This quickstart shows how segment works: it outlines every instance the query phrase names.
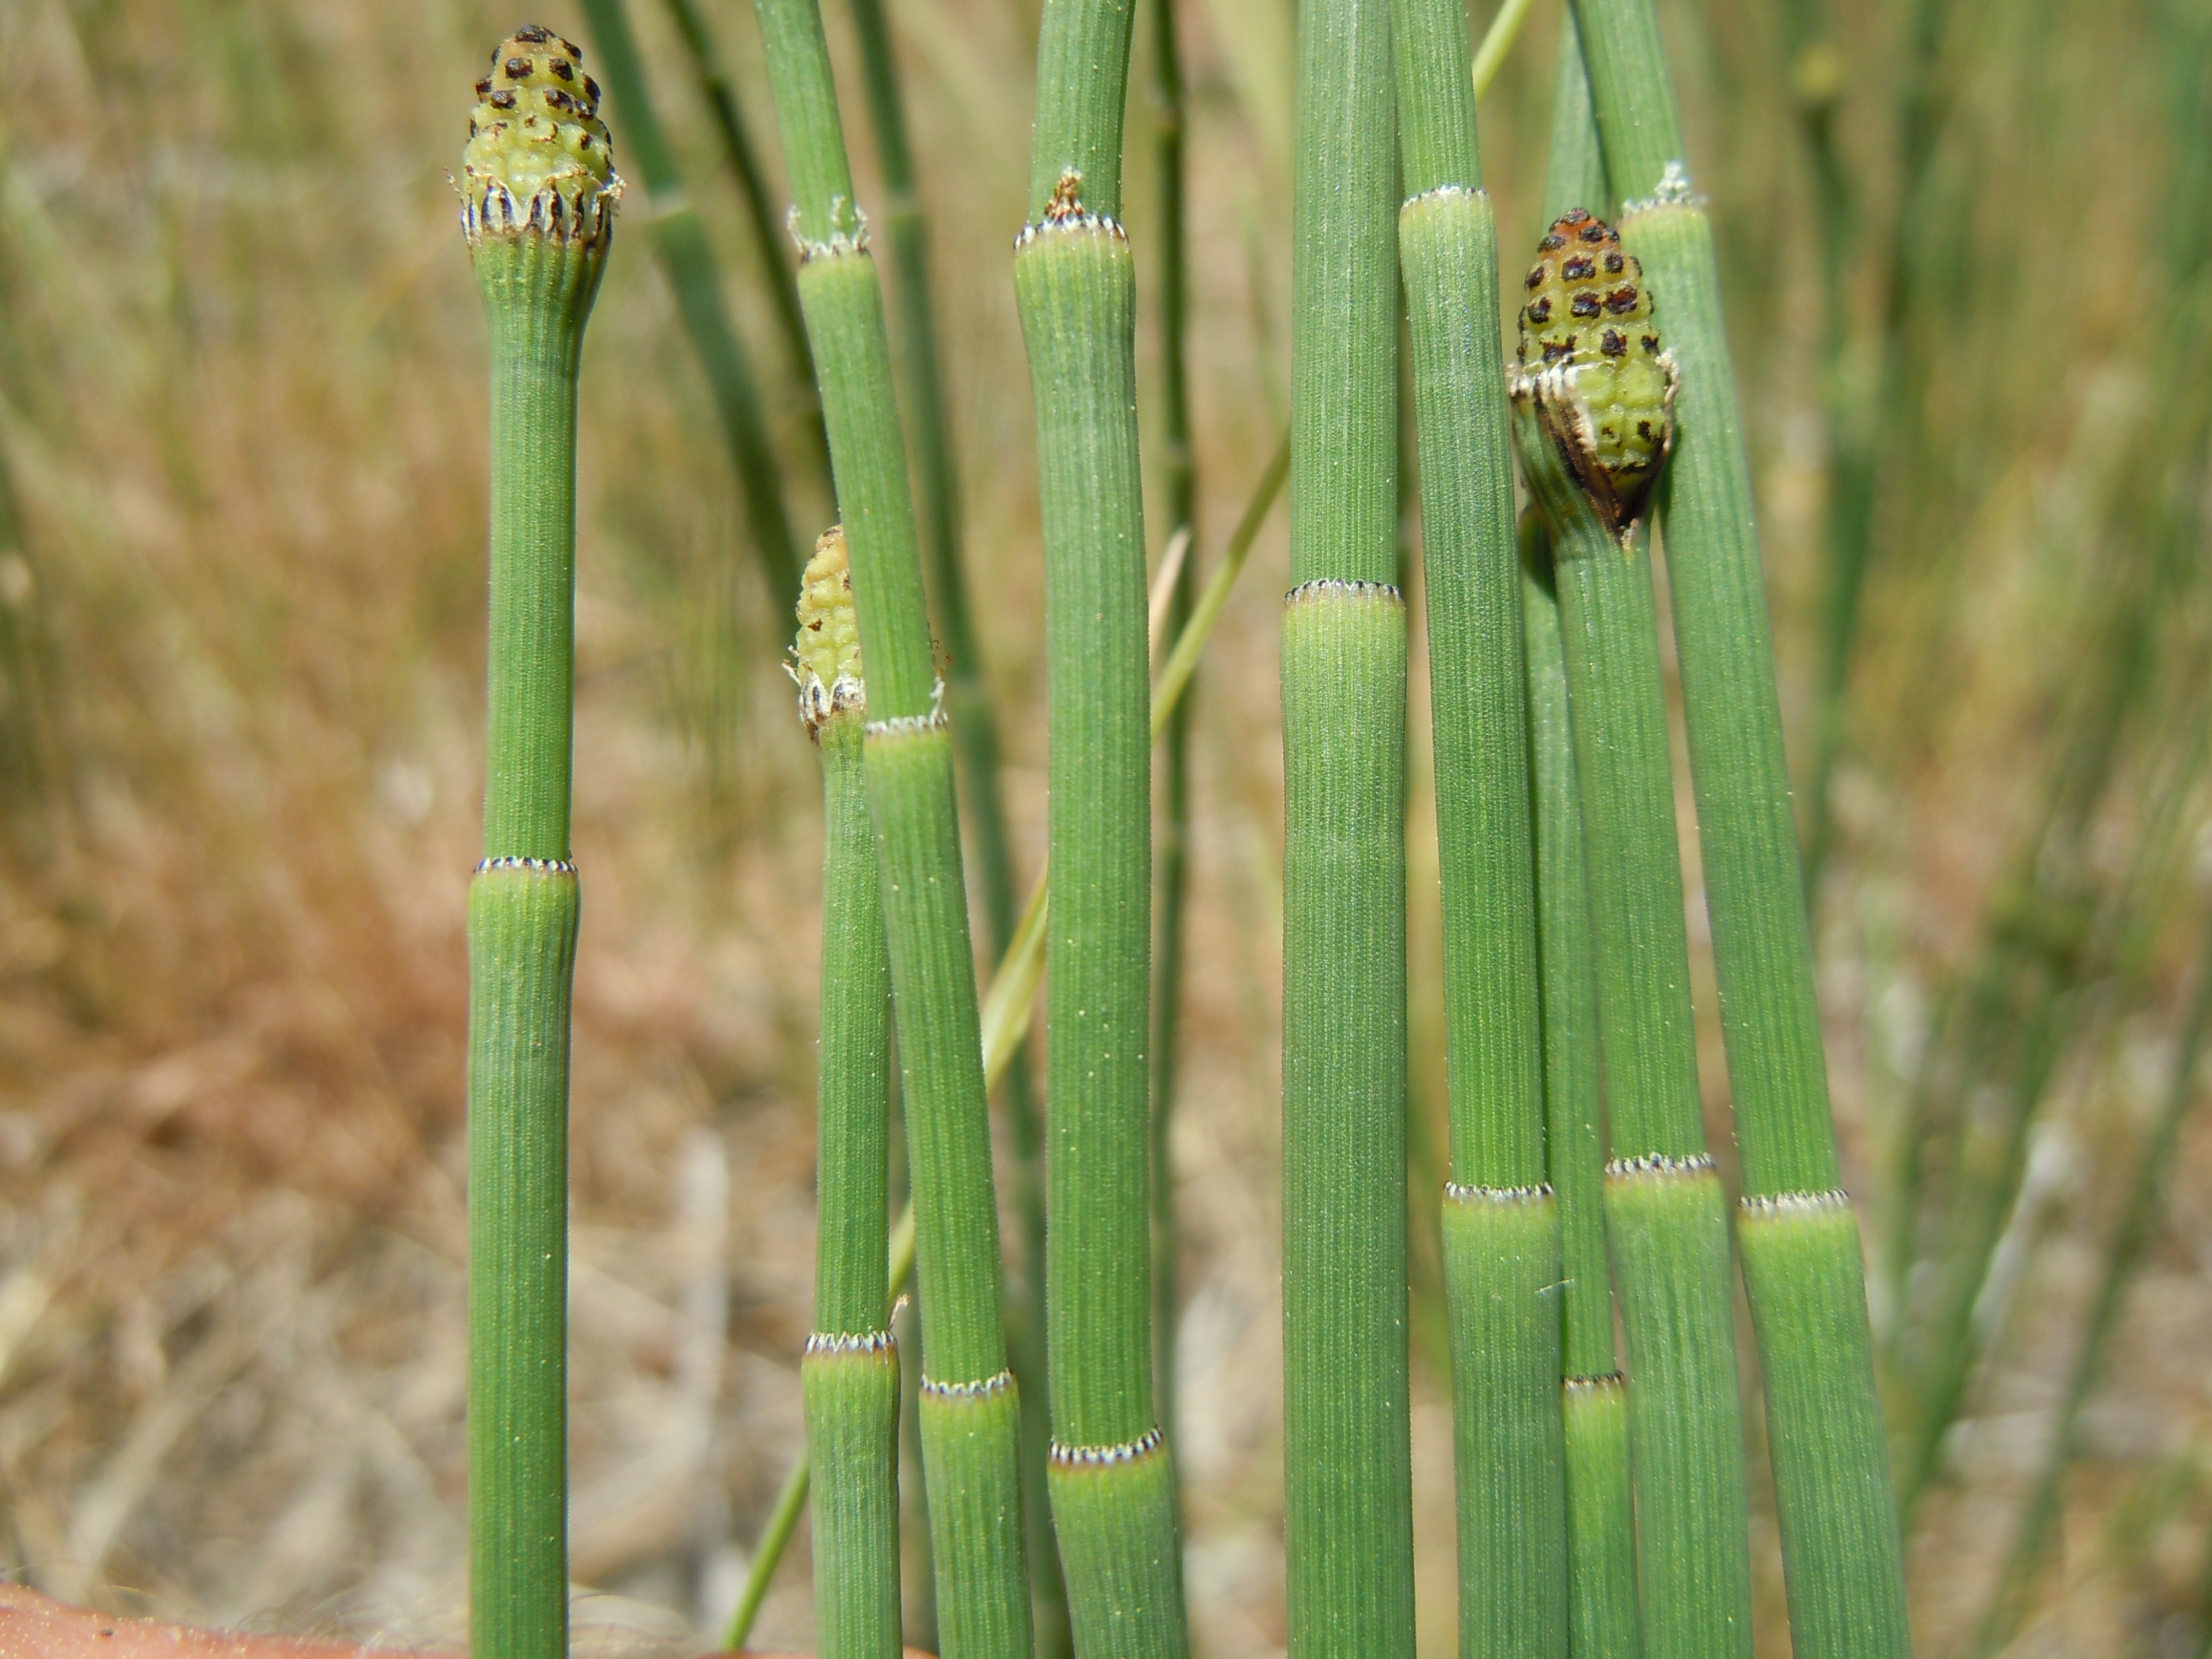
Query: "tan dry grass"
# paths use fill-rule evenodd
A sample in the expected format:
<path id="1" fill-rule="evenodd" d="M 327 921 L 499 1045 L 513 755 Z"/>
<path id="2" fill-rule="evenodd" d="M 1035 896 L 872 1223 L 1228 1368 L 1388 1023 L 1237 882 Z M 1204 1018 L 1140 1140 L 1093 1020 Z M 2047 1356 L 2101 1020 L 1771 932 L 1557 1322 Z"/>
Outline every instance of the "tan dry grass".
<path id="1" fill-rule="evenodd" d="M 7 1565 L 100 1606 L 406 1642 L 453 1640 L 461 1628 L 460 905 L 480 769 L 483 330 L 441 179 L 483 44 L 516 20 L 469 5 L 33 0 L 0 9 L 0 1534 Z M 593 324 L 582 459 L 578 845 L 589 895 L 580 972 L 575 1104 L 575 1549 L 580 1644 L 599 1650 L 696 1647 L 793 1450 L 809 1278 L 814 789 L 702 392 L 634 222 Z M 1943 981 L 1966 957 L 2077 677 L 2069 623 L 2101 590 L 2128 520 L 2113 508 L 2115 468 L 2159 412 L 2144 405 L 2144 310 L 2110 239 L 2152 211 L 2164 167 L 2148 22 L 1969 7 L 1948 69 L 1961 109 L 1942 164 L 1964 181 L 1971 254 L 1941 353 L 1929 471 L 1887 506 L 1859 680 L 1861 758 L 1844 779 L 1850 855 L 1827 896 L 1823 963 L 1851 1184 L 1877 1212 L 1899 1079 Z M 1200 689 L 1186 1109 L 1176 1131 L 1185 1223 L 1184 1462 L 1192 1485 L 1191 1585 L 1205 1649 L 1237 1656 L 1280 1648 L 1274 1117 L 1279 769 L 1268 602 L 1283 580 L 1279 523 L 1231 608 Z M 1038 612 L 1024 386 L 1005 252 L 1018 218 L 1034 8 L 908 0 L 896 8 L 937 216 L 955 417 L 991 672 L 1008 727 L 1008 794 L 1032 866 L 1042 813 Z M 1939 1495 L 1915 1564 L 1929 1652 L 1978 1611 L 2146 1103 L 2200 916 L 2187 882 L 2106 1034 L 2063 1073 L 2008 1304 L 2022 1312 L 1960 1440 L 1957 1493 Z M 2070 1491 L 2059 1606 L 2022 1650 L 2111 1654 L 2193 1618 L 2212 1431 L 2212 1147 L 2194 1135 L 2178 1182 L 2178 1220 L 2147 1270 Z M 1820 479 L 1809 465 L 1816 295 L 1771 21 L 1742 0 L 1667 9 L 1698 160 L 1728 240 L 1793 719 L 1810 679 Z M 1196 412 L 1207 534 L 1218 547 L 1284 416 L 1286 380 L 1287 15 L 1268 3 L 1193 8 Z M 1510 250 L 1533 231 L 1552 25 L 1541 17 L 1486 110 L 1488 162 Z M 733 271 L 732 297 L 769 382 L 778 362 L 708 139 L 652 0 L 633 0 L 668 113 Z M 1847 128 L 1879 198 L 1895 52 L 1870 3 L 1840 6 Z M 1424 1648 L 1448 1650 L 1448 1484 L 1420 1487 Z M 770 1600 L 763 1639 L 801 1644 L 811 1628 L 801 1558 Z M 769 137 L 750 18 L 730 4 L 712 15 Z M 2125 849 L 2142 817 L 2138 759 L 2092 844 Z M 1441 1471 L 1449 1437 L 1432 1376 L 1415 1433 L 1425 1469 Z M 1145 249 L 1142 164 L 1132 168 L 1132 228 Z"/>

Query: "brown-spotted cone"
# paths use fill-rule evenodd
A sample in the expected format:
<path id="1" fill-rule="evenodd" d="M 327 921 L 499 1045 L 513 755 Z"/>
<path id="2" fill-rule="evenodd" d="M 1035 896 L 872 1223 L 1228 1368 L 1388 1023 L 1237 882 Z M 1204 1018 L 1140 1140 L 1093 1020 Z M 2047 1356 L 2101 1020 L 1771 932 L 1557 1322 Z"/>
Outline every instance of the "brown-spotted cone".
<path id="1" fill-rule="evenodd" d="M 1638 261 L 1623 250 L 1618 231 L 1585 210 L 1577 208 L 1556 220 L 1540 243 L 1538 258 L 1526 275 L 1527 301 L 1521 311 L 1518 360 L 1523 377 L 1548 369 L 1571 369 L 1574 392 L 1588 411 L 1596 465 L 1607 477 L 1616 501 L 1612 509 L 1623 523 L 1636 517 L 1664 461 L 1669 441 L 1674 367 L 1662 345 Z"/>
<path id="2" fill-rule="evenodd" d="M 477 82 L 460 184 L 471 234 L 532 224 L 545 229 L 588 232 L 597 227 L 605 206 L 619 191 L 608 129 L 599 116 L 599 87 L 583 70 L 580 48 L 541 25 L 525 25 L 494 50 L 489 74 Z"/>

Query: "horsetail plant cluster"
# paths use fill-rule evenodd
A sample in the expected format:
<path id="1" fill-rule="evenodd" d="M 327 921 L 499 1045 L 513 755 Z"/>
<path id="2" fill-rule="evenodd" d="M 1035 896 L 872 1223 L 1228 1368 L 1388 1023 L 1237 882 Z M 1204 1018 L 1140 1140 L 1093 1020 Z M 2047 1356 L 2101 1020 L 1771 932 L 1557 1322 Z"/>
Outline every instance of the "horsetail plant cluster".
<path id="1" fill-rule="evenodd" d="M 949 723 L 932 657 L 919 543 L 880 286 L 852 181 L 829 53 L 816 0 L 761 0 L 757 7 L 794 199 L 791 224 L 800 247 L 799 294 L 817 371 L 869 689 L 864 763 L 878 849 L 916 1221 L 918 1280 L 929 1328 L 919 1412 L 942 1649 L 946 1659 L 1028 1659 L 1032 1626 L 1023 1533 L 1018 1389 L 1006 1367 L 997 1222 L 976 994 L 957 826 Z"/>
<path id="2" fill-rule="evenodd" d="M 1548 191 L 1549 227 L 1517 292 L 1518 350 L 1509 365 L 1498 329 L 1498 232 L 1483 189 L 1474 104 L 1525 3 L 1473 52 L 1463 9 L 1449 0 L 1299 0 L 1291 434 L 1203 592 L 1177 565 L 1148 607 L 1133 263 L 1121 190 L 1134 0 L 1045 0 L 1027 221 L 1014 240 L 1014 284 L 1037 421 L 1049 757 L 1047 869 L 1018 927 L 1005 847 L 987 835 L 993 943 L 1003 956 L 979 1006 L 954 787 L 955 721 L 988 721 L 974 661 L 948 705 L 927 617 L 964 632 L 954 493 L 902 114 L 878 0 L 863 0 L 864 54 L 900 235 L 912 387 L 929 407 L 902 430 L 869 225 L 855 198 L 817 0 L 757 0 L 794 198 L 795 279 L 828 438 L 840 522 L 818 542 L 799 590 L 792 672 L 821 759 L 824 868 L 815 1330 L 801 1367 L 809 1455 L 763 1541 L 734 1644 L 811 1490 L 818 1650 L 827 1659 L 891 1659 L 900 1645 L 899 1361 L 891 1300 L 916 1278 L 928 1326 L 920 1434 L 945 1659 L 1032 1659 L 1044 1573 L 1031 1550 L 1063 1568 L 1080 1659 L 1176 1659 L 1190 1649 L 1159 1346 L 1170 1340 L 1162 1214 L 1179 865 L 1156 901 L 1152 757 L 1276 490 L 1289 483 L 1291 581 L 1281 626 L 1285 811 L 1283 1142 L 1285 1553 L 1293 1659 L 1409 1659 L 1414 1644 L 1406 1209 L 1405 612 L 1396 583 L 1399 305 L 1402 298 L 1419 457 L 1442 902 L 1451 1167 L 1438 1195 L 1450 1330 L 1462 1654 L 1515 1659 L 1748 1659 L 1752 1571 L 1723 1180 L 1705 1139 L 1650 532 L 1663 528 L 1745 1191 L 1734 1225 L 1759 1340 L 1794 1641 L 1802 1659 L 1907 1651 L 1894 1505 L 1874 1391 L 1856 1222 L 1840 1189 L 1784 774 L 1770 646 L 1708 227 L 1691 191 L 1648 0 L 1577 0 L 1564 34 Z M 543 29 L 506 41 L 479 88 L 463 184 L 464 222 L 493 325 L 491 733 L 484 861 L 471 892 L 471 1516 L 474 1638 L 483 1652 L 551 1659 L 566 1644 L 563 1350 L 566 1056 L 578 889 L 568 859 L 576 359 L 621 186 L 578 53 Z M 988 1091 L 1007 1074 L 1041 984 L 1046 1006 L 1045 1208 L 1049 1469 L 1025 1494 L 1021 1404 L 1008 1364 Z M 1188 549 L 1188 411 L 1182 363 L 1179 78 L 1168 0 L 1153 5 L 1168 244 L 1170 513 Z M 586 0 L 595 27 L 637 88 L 650 183 L 672 189 L 617 0 Z M 891 1064 L 900 1066 L 913 1198 L 891 1225 Z M 988 729 L 969 755 L 971 805 L 994 789 Z M 927 483 L 930 556 L 908 483 L 911 438 Z M 1176 635 L 1156 683 L 1154 632 Z"/>

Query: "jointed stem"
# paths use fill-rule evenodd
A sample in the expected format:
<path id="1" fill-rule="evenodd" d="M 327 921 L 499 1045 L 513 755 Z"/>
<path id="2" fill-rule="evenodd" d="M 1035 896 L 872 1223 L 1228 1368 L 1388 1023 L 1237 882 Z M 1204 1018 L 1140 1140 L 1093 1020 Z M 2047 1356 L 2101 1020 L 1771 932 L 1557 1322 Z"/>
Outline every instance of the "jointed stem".
<path id="1" fill-rule="evenodd" d="M 1155 740 L 1180 703 L 1194 665 L 1288 474 L 1290 453 L 1286 436 L 1255 488 L 1233 534 L 1165 664 L 1152 699 L 1152 734 Z M 987 1086 L 997 1087 L 1018 1055 L 1042 975 L 1048 884 L 1041 878 L 1033 886 L 1012 944 L 1004 954 L 982 1006 L 981 1036 Z M 723 1640 L 726 1649 L 742 1650 L 809 1489 L 808 1467 L 803 1456 L 793 1464 L 759 1535 L 735 1616 Z M 891 1230 L 888 1291 L 894 1298 L 906 1291 L 914 1268 L 915 1244 L 915 1215 L 910 1203 Z"/>
<path id="2" fill-rule="evenodd" d="M 1546 1173 L 1543 1082 L 1519 574 L 1504 383 L 1498 335 L 1498 258 L 1494 220 L 1481 185 L 1467 21 L 1458 0 L 1398 0 L 1395 17 L 1404 192 L 1398 229 L 1413 354 L 1436 757 L 1436 805 L 1443 907 L 1452 1178 L 1442 1218 L 1450 1322 L 1459 1508 L 1461 1648 L 1469 1654 L 1565 1655 L 1568 1632 L 1559 1311 L 1549 1289 L 1559 1281 L 1559 1218 Z"/>
<path id="3" fill-rule="evenodd" d="M 890 250 L 894 328 L 909 446 L 918 470 L 921 545 L 945 675 L 945 706 L 951 718 L 958 778 L 976 860 L 985 947 L 992 957 L 1004 957 L 1015 938 L 1018 891 L 1015 860 L 1001 799 L 998 737 L 967 591 L 954 431 L 941 369 L 925 210 L 908 131 L 904 104 L 884 0 L 854 0 L 853 9 L 867 102 L 887 198 L 882 227 Z M 1023 1386 L 1023 1467 L 1032 1570 L 1045 1659 L 1066 1651 L 1065 1597 L 1046 1504 L 1045 1226 L 1042 1124 L 1030 1066 L 1019 1063 L 994 1081 L 1008 1119 L 1012 1207 L 1024 1266 L 1008 1333 L 1012 1370 Z"/>
<path id="4" fill-rule="evenodd" d="M 1402 1659 L 1413 1639 L 1407 1316 L 1404 788 L 1405 616 L 1395 586 L 1398 420 L 1395 97 L 1389 0 L 1300 0 L 1293 218 L 1293 414 L 1291 592 L 1284 611 L 1282 670 L 1285 802 L 1283 1042 L 1285 1520 L 1291 1659 Z"/>
<path id="5" fill-rule="evenodd" d="M 817 1470 L 814 1540 L 817 1647 L 823 1659 L 896 1659 L 901 1649 L 897 1467 L 900 1362 L 891 1333 L 886 1263 L 890 1171 L 890 982 L 864 767 L 864 690 L 842 535 L 834 528 L 823 537 L 805 573 L 794 653 L 802 716 L 818 748 L 823 778 L 823 908 L 817 1080 L 817 1221 L 815 1325 L 801 1368 L 810 1463 Z"/>
<path id="6" fill-rule="evenodd" d="M 868 672 L 866 771 L 882 882 L 918 1233 L 921 1288 L 929 1324 L 921 1417 L 937 1578 L 940 1641 L 947 1659 L 1029 1659 L 1030 1617 L 1022 1534 L 1018 1393 L 1006 1370 L 995 1200 L 950 741 L 933 670 L 917 535 L 878 282 L 853 189 L 826 44 L 814 0 L 762 0 L 758 9 L 795 198 L 794 228 L 805 250 L 799 284 L 817 367 Z"/>
<path id="7" fill-rule="evenodd" d="M 1048 0 L 1043 14 L 1030 218 L 1016 246 L 1015 278 L 1036 410 L 1046 585 L 1051 919 L 1048 932 L 1048 1311 L 1053 1437 L 1052 1502 L 1078 1654 L 1164 1659 L 1186 1651 L 1172 1462 L 1153 1413 L 1150 1279 L 1149 940 L 1152 897 L 1148 633 L 1134 356 L 1135 269 L 1118 213 L 1121 126 L 1133 16 L 1128 0 Z"/>
<path id="8" fill-rule="evenodd" d="M 1622 235 L 1643 266 L 1680 366 L 1675 453 L 1661 504 L 1706 895 L 1745 1192 L 1745 1278 L 1762 1357 L 1793 1637 L 1798 1659 L 1900 1659 L 1908 1650 L 1901 1548 L 1873 1366 L 1856 1224 L 1842 1196 L 1749 478 L 1721 307 L 1711 229 L 1692 192 L 1651 0 L 1574 0 L 1609 178 L 1623 206 Z"/>
<path id="9" fill-rule="evenodd" d="M 567 1130 L 570 1002 L 580 899 L 569 854 L 577 368 L 581 339 L 604 268 L 619 185 L 579 52 L 544 28 L 527 27 L 501 44 L 479 92 L 464 164 L 464 228 L 487 309 L 492 338 L 489 729 L 483 859 L 469 889 L 469 1344 L 468 1413 L 471 1649 L 490 1659 L 567 1659 L 566 1469 Z M 549 169 L 523 123 L 556 136 L 561 161 Z"/>

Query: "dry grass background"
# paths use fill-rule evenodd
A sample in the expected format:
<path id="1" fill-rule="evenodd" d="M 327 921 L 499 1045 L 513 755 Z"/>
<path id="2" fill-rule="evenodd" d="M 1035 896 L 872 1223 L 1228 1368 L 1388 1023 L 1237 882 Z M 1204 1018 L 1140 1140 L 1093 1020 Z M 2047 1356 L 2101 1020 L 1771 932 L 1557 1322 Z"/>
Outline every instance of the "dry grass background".
<path id="1" fill-rule="evenodd" d="M 0 8 L 0 1568 L 64 1597 L 173 1616 L 425 1644 L 462 1636 L 462 895 L 475 855 L 480 759 L 484 337 L 445 179 L 480 53 L 520 18 L 471 0 L 13 0 Z M 2174 1030 L 2203 925 L 2212 837 L 2198 780 L 2207 686 L 2203 454 L 2169 457 L 2183 488 L 2182 575 L 2135 610 L 2143 471 L 2177 398 L 2160 366 L 2197 338 L 2155 275 L 2189 174 L 2167 116 L 2176 0 L 1951 0 L 1937 65 L 1950 115 L 1912 223 L 1944 260 L 1902 343 L 1915 365 L 1919 435 L 1886 479 L 1860 659 L 1853 679 L 1842 850 L 1820 896 L 1823 974 L 1846 1165 L 1883 1237 L 1887 1183 L 1907 1093 L 1946 991 L 1985 948 L 1984 916 L 2057 856 L 2039 839 L 2039 802 L 2069 753 L 2107 772 L 2064 880 L 2102 892 L 2132 867 L 2124 963 L 2075 988 L 2079 1017 L 2033 1142 L 2027 1194 L 1984 1313 L 1994 1353 L 1914 1544 L 1923 1650 L 1952 1651 L 1977 1614 L 2055 1401 Z M 584 370 L 576 843 L 588 899 L 577 995 L 574 1103 L 574 1508 L 580 1646 L 597 1651 L 695 1650 L 726 1613 L 746 1548 L 798 1443 L 797 1362 L 811 1283 L 811 1042 L 817 817 L 812 764 L 777 668 L 785 598 L 759 591 L 710 410 L 643 232 L 635 199 L 592 329 Z M 1218 1659 L 1280 1649 L 1279 1304 L 1274 1279 L 1279 772 L 1270 593 L 1284 585 L 1280 520 L 1270 527 L 1207 663 L 1193 739 L 1198 797 L 1184 1105 L 1173 1139 L 1188 1310 L 1181 1330 L 1191 1583 L 1201 1649 Z M 1022 210 L 1035 0 L 895 0 L 938 264 L 986 664 L 1007 734 L 1007 793 L 1032 871 L 1042 822 L 1036 500 L 1007 249 Z M 1822 403 L 1817 248 L 1790 67 L 1771 9 L 1749 0 L 1663 5 L 1700 179 L 1723 237 L 1789 708 L 1802 759 L 1821 616 Z M 2190 1652 L 2200 1621 L 2212 1462 L 2212 1126 L 2184 1140 L 2171 1224 L 2157 1234 L 2089 1416 L 2058 1545 L 2019 1652 Z M 1289 65 L 1282 0 L 1194 0 L 1183 8 L 1192 80 L 1196 425 L 1204 503 L 1200 556 L 1219 545 L 1286 413 Z M 820 525 L 777 343 L 702 114 L 663 10 L 633 0 L 663 103 L 730 271 L 730 294 L 787 441 L 797 518 Z M 1892 210 L 1891 112 L 1904 73 L 1893 7 L 1835 0 L 1839 131 L 1874 216 Z M 1543 7 L 1485 107 L 1486 159 L 1510 250 L 1534 236 L 1556 8 Z M 1441 1385 L 1418 1344 L 1416 1434 L 1425 1652 L 1450 1649 L 1449 1437 Z M 1432 1115 L 1441 1069 L 1432 897 L 1416 906 L 1416 1111 Z M 773 157 L 750 9 L 717 0 L 711 18 Z M 2107 672 L 2140 665 L 2128 720 L 2105 738 L 2071 737 Z M 802 1543 L 758 1635 L 802 1644 L 811 1629 Z M 1770 1504 L 1763 1506 L 1762 1651 L 1785 1651 Z M 1142 258 L 1151 187 L 1139 151 L 1129 216 Z M 1860 337 L 1877 313 L 1864 270 L 1848 292 Z"/>

